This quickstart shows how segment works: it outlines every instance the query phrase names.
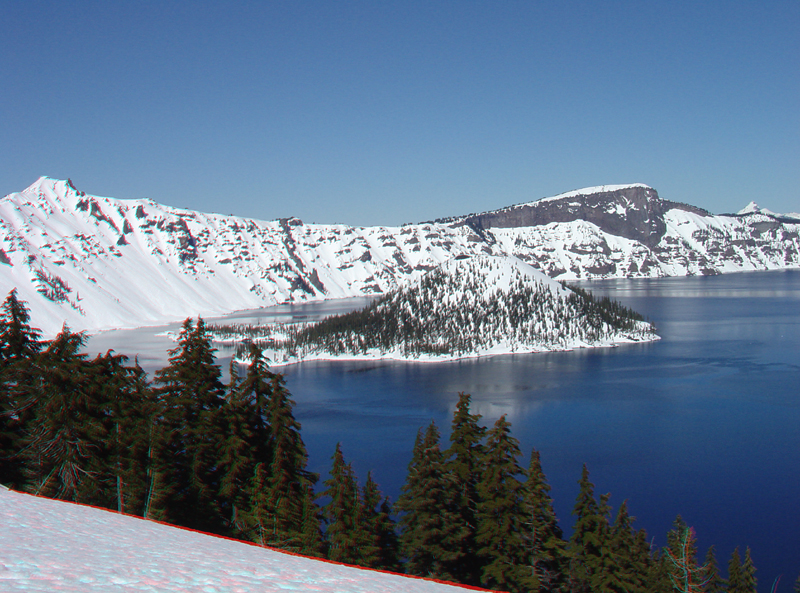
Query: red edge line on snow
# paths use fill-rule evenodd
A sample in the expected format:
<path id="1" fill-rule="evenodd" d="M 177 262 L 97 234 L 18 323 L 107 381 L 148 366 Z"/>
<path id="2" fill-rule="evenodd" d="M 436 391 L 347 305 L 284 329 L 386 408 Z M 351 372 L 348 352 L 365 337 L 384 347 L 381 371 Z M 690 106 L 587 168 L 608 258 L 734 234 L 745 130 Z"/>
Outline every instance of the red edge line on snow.
<path id="1" fill-rule="evenodd" d="M 476 586 L 466 585 L 434 578 L 398 573 L 386 570 L 363 567 L 335 561 L 328 559 L 305 555 L 298 553 L 260 545 L 256 543 L 217 534 L 209 533 L 178 525 L 171 524 L 166 522 L 142 517 L 88 504 L 65 500 L 51 498 L 44 496 L 6 488 L 9 492 L 61 503 L 66 503 L 97 510 L 161 525 L 198 534 L 251 546 L 283 554 L 335 565 L 343 566 L 359 570 L 397 576 L 410 579 L 422 580 L 461 588 L 466 590 L 483 591 L 494 593 L 504 593 L 504 592 L 493 591 Z"/>

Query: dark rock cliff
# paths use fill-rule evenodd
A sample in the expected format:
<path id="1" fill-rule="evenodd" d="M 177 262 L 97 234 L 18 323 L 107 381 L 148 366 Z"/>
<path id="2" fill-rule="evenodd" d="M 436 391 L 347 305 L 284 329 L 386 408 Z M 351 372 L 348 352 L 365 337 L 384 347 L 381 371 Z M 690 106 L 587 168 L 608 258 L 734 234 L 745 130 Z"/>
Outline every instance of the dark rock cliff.
<path id="1" fill-rule="evenodd" d="M 655 189 L 643 186 L 632 186 L 612 191 L 604 191 L 544 200 L 485 213 L 466 216 L 461 222 L 477 230 L 488 230 L 492 228 L 512 228 L 538 226 L 582 220 L 595 224 L 602 230 L 611 234 L 636 240 L 649 247 L 657 245 L 666 231 L 664 212 L 675 208 L 706 216 L 710 213 L 694 206 L 661 199 Z"/>

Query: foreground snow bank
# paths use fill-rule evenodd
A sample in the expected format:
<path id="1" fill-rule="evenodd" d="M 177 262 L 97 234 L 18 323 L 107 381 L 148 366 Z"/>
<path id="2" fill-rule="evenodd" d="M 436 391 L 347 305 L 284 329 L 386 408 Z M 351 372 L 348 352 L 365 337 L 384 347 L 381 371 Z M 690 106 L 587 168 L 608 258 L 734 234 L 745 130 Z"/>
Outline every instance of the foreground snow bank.
<path id="1" fill-rule="evenodd" d="M 272 591 L 374 593 L 456 593 L 470 588 L 363 569 L 297 556 L 103 510 L 11 491 L 0 487 L 0 590 L 34 592 L 177 592 L 265 592 Z"/>

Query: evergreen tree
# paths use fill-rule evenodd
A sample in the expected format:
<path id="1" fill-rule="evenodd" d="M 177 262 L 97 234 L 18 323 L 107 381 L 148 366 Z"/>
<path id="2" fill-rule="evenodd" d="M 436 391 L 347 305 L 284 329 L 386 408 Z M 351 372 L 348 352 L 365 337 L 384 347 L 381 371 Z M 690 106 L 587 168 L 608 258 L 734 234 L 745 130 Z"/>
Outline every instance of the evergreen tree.
<path id="1" fill-rule="evenodd" d="M 669 563 L 669 574 L 675 590 L 681 593 L 701 593 L 704 589 L 707 572 L 706 566 L 698 566 L 696 560 L 696 541 L 694 530 L 685 525 L 679 515 L 676 521 L 676 528 L 677 534 L 673 536 L 665 552 Z"/>
<path id="2" fill-rule="evenodd" d="M 534 591 L 541 590 L 552 590 L 563 584 L 563 576 L 567 569 L 568 558 L 562 532 L 558 525 L 550 494 L 550 487 L 542 470 L 539 452 L 533 448 L 522 492 L 523 513 L 525 518 L 522 528 L 522 533 L 526 543 L 526 552 L 533 577 L 537 582 L 530 588 Z"/>
<path id="3" fill-rule="evenodd" d="M 149 446 L 148 435 L 151 424 L 157 421 L 159 409 L 146 378 L 146 374 L 137 363 L 134 367 L 126 366 L 127 357 L 110 352 L 96 357 L 88 366 L 88 390 L 93 400 L 101 409 L 106 438 L 103 448 L 105 455 L 96 471 L 101 476 L 104 490 L 95 492 L 92 500 L 83 501 L 115 509 L 119 512 L 139 515 L 143 514 L 148 485 L 147 473 L 149 466 L 148 452 Z"/>
<path id="4" fill-rule="evenodd" d="M 643 593 L 648 591 L 646 576 L 648 572 L 649 554 L 643 552 L 642 542 L 646 542 L 646 537 L 643 531 L 638 533 L 633 530 L 633 518 L 629 514 L 627 508 L 627 501 L 622 501 L 611 530 L 609 547 L 616 578 L 621 584 L 623 590 L 627 593 Z"/>
<path id="5" fill-rule="evenodd" d="M 270 444 L 273 455 L 270 470 L 270 481 L 267 495 L 268 503 L 273 519 L 272 545 L 295 551 L 301 551 L 304 512 L 303 505 L 309 502 L 306 498 L 306 491 L 316 483 L 318 477 L 306 471 L 308 455 L 300 434 L 300 426 L 293 416 L 292 409 L 294 405 L 285 386 L 282 375 L 277 374 L 272 376 L 271 392 L 269 403 Z"/>
<path id="6" fill-rule="evenodd" d="M 373 568 L 382 568 L 381 559 L 381 531 L 384 527 L 379 509 L 382 497 L 378 486 L 372 478 L 371 472 L 369 472 L 360 496 L 359 523 L 358 531 L 361 540 L 357 545 L 360 557 L 358 565 Z"/>
<path id="7" fill-rule="evenodd" d="M 749 593 L 746 587 L 741 562 L 738 546 L 732 553 L 728 566 L 728 593 Z"/>
<path id="8" fill-rule="evenodd" d="M 30 327 L 30 314 L 25 302 L 18 300 L 16 289 L 13 289 L 0 307 L 0 483 L 11 487 L 20 488 L 24 485 L 23 459 L 18 456 L 23 447 L 23 440 L 30 429 L 37 397 L 34 387 L 35 375 L 33 371 L 35 360 L 44 345 L 40 340 L 40 330 Z"/>
<path id="9" fill-rule="evenodd" d="M 91 497 L 103 488 L 98 471 L 99 457 L 103 455 L 106 438 L 102 408 L 89 388 L 88 366 L 85 354 L 78 354 L 85 338 L 82 333 L 72 333 L 65 327 L 37 358 L 36 368 L 38 398 L 35 403 L 31 428 L 25 436 L 25 456 L 29 489 L 35 493 L 50 497 L 79 502 L 96 502 Z"/>
<path id="10" fill-rule="evenodd" d="M 361 540 L 359 521 L 360 505 L 358 488 L 355 476 L 350 464 L 345 462 L 340 444 L 337 444 L 329 479 L 324 482 L 326 488 L 320 495 L 331 499 L 323 508 L 323 516 L 327 524 L 326 535 L 328 549 L 327 556 L 330 560 L 346 563 L 355 564 L 359 561 L 359 552 L 357 548 Z"/>
<path id="11" fill-rule="evenodd" d="M 225 390 L 220 378 L 221 372 L 214 359 L 214 350 L 202 319 L 198 318 L 195 325 L 190 318 L 184 322 L 176 348 L 170 351 L 169 366 L 156 372 L 157 392 L 163 404 L 166 442 L 165 449 L 172 491 L 168 493 L 165 508 L 165 520 L 200 530 L 218 533 L 224 531 L 227 518 L 218 504 L 221 464 L 219 459 L 226 428 L 222 411 Z"/>
<path id="12" fill-rule="evenodd" d="M 249 484 L 247 497 L 249 504 L 246 516 L 246 520 L 248 527 L 245 533 L 250 540 L 262 546 L 267 546 L 271 544 L 272 540 L 271 536 L 273 519 L 267 494 L 269 487 L 268 473 L 263 462 L 257 464 Z"/>
<path id="13" fill-rule="evenodd" d="M 460 521 L 453 498 L 453 478 L 444 471 L 444 460 L 439 445 L 439 431 L 432 421 L 424 435 L 418 432 L 407 477 L 396 505 L 397 510 L 402 514 L 400 519 L 401 533 L 399 537 L 400 551 L 406 562 L 406 571 L 411 574 L 453 581 L 462 560 L 462 553 L 457 544 L 464 540 L 466 527 Z"/>
<path id="14" fill-rule="evenodd" d="M 482 563 L 482 581 L 484 586 L 513 591 L 527 591 L 538 586 L 538 581 L 532 572 L 523 535 L 523 526 L 527 518 L 523 504 L 523 488 L 517 477 L 523 472 L 517 461 L 520 455 L 518 441 L 510 436 L 510 425 L 502 415 L 488 433 L 484 469 L 477 486 L 479 501 L 477 511 L 478 528 L 476 538 Z"/>
<path id="15" fill-rule="evenodd" d="M 748 546 L 746 549 L 745 558 L 742 567 L 742 580 L 743 586 L 742 593 L 756 593 L 757 589 L 757 580 L 755 576 L 756 569 L 752 561 L 750 548 Z"/>
<path id="16" fill-rule="evenodd" d="M 402 569 L 399 556 L 399 541 L 393 516 L 393 510 L 388 497 L 385 497 L 381 503 L 378 515 L 377 522 L 378 543 L 380 560 L 379 565 L 382 569 L 400 573 Z"/>
<path id="17" fill-rule="evenodd" d="M 705 583 L 703 589 L 703 593 L 725 593 L 726 589 L 726 583 L 719 574 L 719 570 L 715 555 L 714 545 L 711 545 L 706 554 L 704 563 L 705 569 Z"/>
<path id="18" fill-rule="evenodd" d="M 570 587 L 572 591 L 583 593 L 588 592 L 596 593 L 613 589 L 614 584 L 605 581 L 614 575 L 605 571 L 605 557 L 609 555 L 608 540 L 609 527 L 607 513 L 607 505 L 608 495 L 602 496 L 599 503 L 594 497 L 594 486 L 589 480 L 588 468 L 584 465 L 579 483 L 580 489 L 573 512 L 576 519 L 569 545 L 571 559 L 569 573 Z"/>
<path id="19" fill-rule="evenodd" d="M 229 368 L 230 382 L 227 389 L 226 404 L 223 408 L 223 418 L 226 427 L 220 462 L 220 506 L 227 519 L 229 531 L 234 537 L 247 537 L 248 526 L 246 518 L 249 501 L 249 481 L 253 478 L 258 461 L 255 457 L 253 449 L 253 433 L 251 423 L 251 405 L 240 385 L 237 364 L 232 360 Z"/>
<path id="20" fill-rule="evenodd" d="M 470 395 L 460 391 L 459 398 L 453 417 L 449 448 L 443 453 L 446 460 L 444 471 L 453 479 L 454 497 L 457 512 L 463 527 L 463 539 L 452 544 L 458 547 L 461 559 L 453 569 L 454 575 L 458 582 L 476 586 L 481 583 L 481 564 L 478 554 L 478 544 L 474 541 L 478 526 L 476 516 L 479 498 L 476 486 L 484 468 L 484 448 L 483 441 L 486 431 L 484 427 L 479 426 L 480 414 L 470 414 Z"/>
<path id="21" fill-rule="evenodd" d="M 316 503 L 316 497 L 310 482 L 306 482 L 303 495 L 302 516 L 300 539 L 300 549 L 303 555 L 318 557 L 324 556 L 324 548 L 323 535 L 321 529 L 321 512 L 319 507 Z"/>

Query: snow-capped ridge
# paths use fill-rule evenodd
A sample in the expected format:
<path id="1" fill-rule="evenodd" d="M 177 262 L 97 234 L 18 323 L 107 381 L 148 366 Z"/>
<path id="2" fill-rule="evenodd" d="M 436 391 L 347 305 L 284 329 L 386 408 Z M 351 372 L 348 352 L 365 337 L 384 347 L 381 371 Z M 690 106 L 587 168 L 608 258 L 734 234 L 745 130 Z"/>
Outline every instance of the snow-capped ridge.
<path id="1" fill-rule="evenodd" d="M 705 274 L 800 266 L 800 220 L 763 214 L 714 216 L 699 208 L 659 198 L 656 190 L 641 183 L 576 190 L 547 200 L 476 215 L 399 227 L 352 227 L 341 224 L 306 224 L 295 218 L 266 221 L 192 211 L 163 205 L 147 198 L 123 200 L 86 194 L 69 181 L 42 177 L 26 189 L 0 199 L 0 298 L 16 287 L 20 298 L 30 304 L 34 324 L 52 337 L 66 321 L 72 329 L 87 330 L 162 324 L 198 315 L 209 317 L 286 302 L 377 295 L 416 281 L 446 260 L 484 255 L 512 256 L 558 280 Z"/>
<path id="2" fill-rule="evenodd" d="M 633 188 L 654 189 L 650 186 L 642 183 L 633 183 L 629 184 L 603 185 L 589 187 L 573 190 L 549 197 L 544 197 L 518 206 L 523 206 L 532 204 L 583 196 L 587 196 L 595 194 L 619 192 L 617 191 Z"/>

